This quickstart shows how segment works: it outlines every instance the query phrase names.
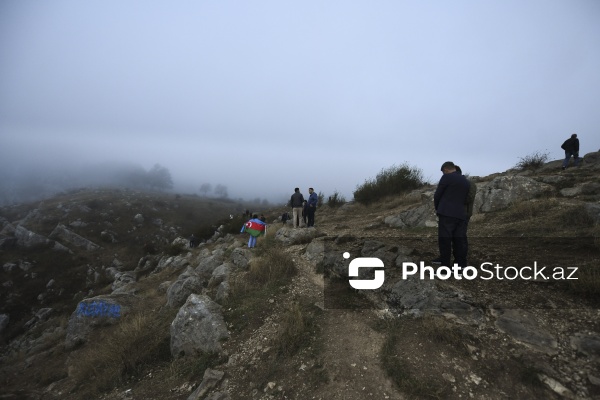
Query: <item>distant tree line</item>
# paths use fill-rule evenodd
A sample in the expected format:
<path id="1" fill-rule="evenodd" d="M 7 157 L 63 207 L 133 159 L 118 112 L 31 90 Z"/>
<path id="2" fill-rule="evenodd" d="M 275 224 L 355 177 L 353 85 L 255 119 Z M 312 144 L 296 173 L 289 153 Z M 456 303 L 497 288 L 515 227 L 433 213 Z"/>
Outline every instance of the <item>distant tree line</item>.
<path id="1" fill-rule="evenodd" d="M 228 198 L 228 191 L 227 186 L 221 184 L 217 184 L 214 188 L 214 190 L 213 191 L 213 186 L 209 183 L 204 183 L 200 186 L 199 191 L 203 196 L 207 196 L 212 192 L 216 197 L 224 199 Z"/>
<path id="2" fill-rule="evenodd" d="M 7 171 L 0 182 L 0 205 L 5 205 L 39 200 L 63 191 L 82 187 L 109 186 L 124 187 L 145 190 L 168 190 L 173 188 L 173 182 L 170 172 L 166 167 L 156 164 L 148 170 L 136 164 L 122 163 L 104 163 L 77 168 L 60 167 L 62 168 L 40 167 L 17 171 Z"/>

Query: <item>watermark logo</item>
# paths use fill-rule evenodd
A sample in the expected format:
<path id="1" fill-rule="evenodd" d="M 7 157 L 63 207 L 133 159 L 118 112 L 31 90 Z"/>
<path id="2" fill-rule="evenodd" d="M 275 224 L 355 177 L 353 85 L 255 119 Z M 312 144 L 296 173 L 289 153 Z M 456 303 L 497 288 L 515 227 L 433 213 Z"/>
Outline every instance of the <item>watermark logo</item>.
<path id="1" fill-rule="evenodd" d="M 339 240 L 324 241 L 322 257 L 313 257 L 317 270 L 323 273 L 324 307 L 328 309 L 370 309 L 382 306 L 397 309 L 408 307 L 416 301 L 415 293 L 426 293 L 432 287 L 449 291 L 454 285 L 467 293 L 474 292 L 474 298 L 484 306 L 500 303 L 507 308 L 555 308 L 559 305 L 552 296 L 556 289 L 569 289 L 567 298 L 562 303 L 565 307 L 576 308 L 598 303 L 598 297 L 586 297 L 585 301 L 579 301 L 574 293 L 588 293 L 590 280 L 597 276 L 600 259 L 600 249 L 596 238 L 584 237 L 569 238 L 561 237 L 474 237 L 469 240 L 471 248 L 475 250 L 465 265 L 458 265 L 448 260 L 443 265 L 433 261 L 438 255 L 437 246 L 422 237 L 396 236 L 382 237 L 345 236 Z"/>
<path id="2" fill-rule="evenodd" d="M 381 259 L 373 257 L 360 257 L 354 259 L 349 263 L 348 272 L 349 277 L 359 277 L 359 268 L 379 268 L 374 271 L 374 279 L 350 279 L 349 282 L 353 288 L 361 290 L 372 290 L 379 289 L 383 284 L 385 279 L 384 264 Z M 347 251 L 343 255 L 344 259 L 349 259 L 350 255 Z"/>
<path id="3" fill-rule="evenodd" d="M 432 280 L 436 279 L 443 280 L 453 279 L 460 280 L 473 280 L 477 279 L 486 280 L 496 279 L 501 280 L 551 280 L 557 281 L 562 280 L 577 280 L 576 273 L 579 267 L 556 267 L 547 271 L 545 266 L 539 267 L 537 261 L 533 262 L 533 267 L 526 266 L 518 268 L 512 266 L 506 267 L 488 262 L 482 263 L 479 269 L 472 266 L 461 267 L 455 263 L 452 267 L 441 266 L 435 267 L 428 266 L 422 261 L 418 264 L 410 262 L 403 262 L 401 269 L 401 279 L 405 280 L 414 275 L 422 280 Z M 375 268 L 373 279 L 349 279 L 349 283 L 354 289 L 365 290 L 372 290 L 379 289 L 385 281 L 384 263 L 381 259 L 374 257 L 361 257 L 351 260 L 348 266 L 348 278 L 356 278 L 360 276 L 360 268 Z M 343 255 L 344 259 L 350 259 L 350 254 L 346 251 Z"/>

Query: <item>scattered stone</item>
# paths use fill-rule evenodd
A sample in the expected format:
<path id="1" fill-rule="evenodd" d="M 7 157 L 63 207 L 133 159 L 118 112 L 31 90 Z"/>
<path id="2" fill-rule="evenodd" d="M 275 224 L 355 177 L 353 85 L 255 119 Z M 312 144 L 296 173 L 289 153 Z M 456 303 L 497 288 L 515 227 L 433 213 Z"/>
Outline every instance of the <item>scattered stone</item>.
<path id="1" fill-rule="evenodd" d="M 101 247 L 87 239 L 71 231 L 61 224 L 58 224 L 52 232 L 49 237 L 53 239 L 61 241 L 66 242 L 77 247 L 83 248 L 89 251 L 93 251 L 98 249 Z"/>
<path id="2" fill-rule="evenodd" d="M 600 362 L 600 336 L 596 335 L 590 335 L 581 333 L 577 333 L 570 338 L 571 347 L 579 353 L 583 354 L 593 360 L 593 361 Z"/>
<path id="3" fill-rule="evenodd" d="M 134 218 L 134 220 L 136 224 L 140 225 L 144 223 L 144 218 L 142 214 L 136 214 Z"/>
<path id="4" fill-rule="evenodd" d="M 572 391 L 571 391 L 555 379 L 551 378 L 544 374 L 538 374 L 540 381 L 545 384 L 553 391 L 563 397 L 569 399 L 574 399 L 576 398 Z"/>
<path id="5" fill-rule="evenodd" d="M 204 373 L 202 382 L 198 387 L 186 400 L 198 400 L 202 398 L 211 390 L 222 380 L 224 376 L 224 372 L 216 370 L 210 369 L 206 369 Z"/>

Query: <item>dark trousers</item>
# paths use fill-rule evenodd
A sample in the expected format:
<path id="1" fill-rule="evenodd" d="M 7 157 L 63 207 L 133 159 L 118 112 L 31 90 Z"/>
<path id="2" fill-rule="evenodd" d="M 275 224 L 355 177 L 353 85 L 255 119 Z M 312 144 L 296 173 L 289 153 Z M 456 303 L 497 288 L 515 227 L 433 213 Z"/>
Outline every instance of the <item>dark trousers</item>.
<path id="1" fill-rule="evenodd" d="M 315 210 L 315 208 L 313 207 L 308 207 L 306 212 L 307 216 L 307 226 L 314 226 Z"/>
<path id="2" fill-rule="evenodd" d="M 467 266 L 467 255 L 468 249 L 467 234 L 467 221 L 457 218 L 439 215 L 438 232 L 438 239 L 441 262 L 442 266 L 452 267 L 451 261 L 452 251 L 454 251 L 454 257 L 455 261 L 459 266 L 463 267 Z"/>

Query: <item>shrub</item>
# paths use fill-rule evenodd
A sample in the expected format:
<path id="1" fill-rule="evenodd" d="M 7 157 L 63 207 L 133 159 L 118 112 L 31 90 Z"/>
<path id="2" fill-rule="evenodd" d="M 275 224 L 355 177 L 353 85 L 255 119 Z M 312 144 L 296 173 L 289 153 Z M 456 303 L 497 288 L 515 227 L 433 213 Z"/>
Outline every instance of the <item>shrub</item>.
<path id="1" fill-rule="evenodd" d="M 353 194 L 356 201 L 363 204 L 368 204 L 372 202 L 383 198 L 387 196 L 401 194 L 419 188 L 426 184 L 421 170 L 405 163 L 399 166 L 393 166 L 383 170 L 373 179 L 366 180 L 364 184 L 358 186 Z"/>
<path id="2" fill-rule="evenodd" d="M 319 192 L 317 198 L 318 198 L 317 203 L 317 207 L 319 207 L 319 208 L 323 205 L 324 201 L 324 194 L 321 192 Z"/>
<path id="3" fill-rule="evenodd" d="M 260 284 L 267 284 L 285 281 L 296 273 L 296 268 L 293 260 L 291 256 L 280 248 L 276 247 L 268 247 L 256 261 L 250 265 L 249 278 L 253 281 Z"/>
<path id="4" fill-rule="evenodd" d="M 313 315 L 304 307 L 297 303 L 293 303 L 290 307 L 283 315 L 278 336 L 275 343 L 278 354 L 288 356 L 295 353 L 309 341 L 310 335 L 313 328 Z"/>
<path id="5" fill-rule="evenodd" d="M 185 250 L 184 246 L 180 244 L 169 244 L 165 250 L 165 253 L 170 256 L 176 256 L 184 252 Z"/>
<path id="6" fill-rule="evenodd" d="M 515 166 L 515 168 L 521 170 L 532 169 L 536 169 L 544 165 L 547 161 L 549 157 L 549 153 L 543 153 L 538 151 L 524 157 L 521 157 L 518 162 Z"/>
<path id="7" fill-rule="evenodd" d="M 346 200 L 344 196 L 342 195 L 336 190 L 333 195 L 329 196 L 328 201 L 327 203 L 329 207 L 339 207 L 345 204 Z"/>

